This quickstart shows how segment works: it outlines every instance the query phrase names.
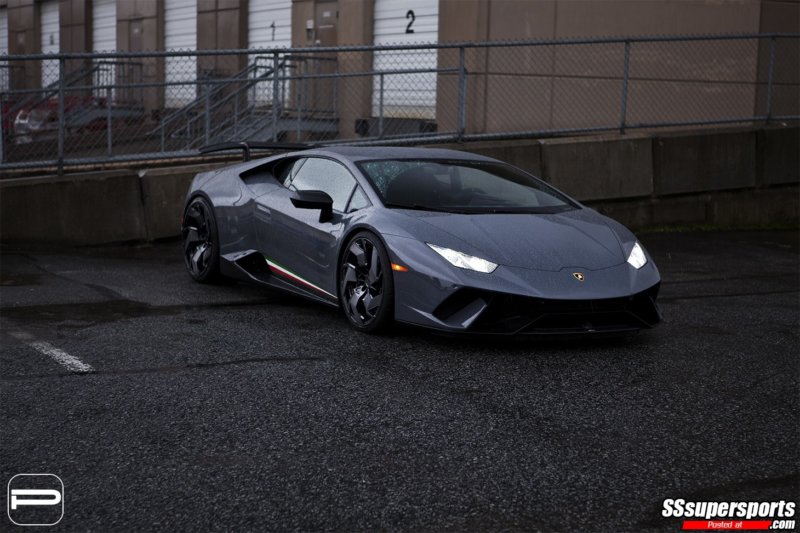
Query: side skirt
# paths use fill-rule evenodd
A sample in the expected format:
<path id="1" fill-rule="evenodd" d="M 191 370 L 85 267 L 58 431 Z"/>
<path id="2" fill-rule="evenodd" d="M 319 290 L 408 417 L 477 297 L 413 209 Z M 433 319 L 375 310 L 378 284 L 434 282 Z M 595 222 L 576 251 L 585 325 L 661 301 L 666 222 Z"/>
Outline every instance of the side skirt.
<path id="1" fill-rule="evenodd" d="M 338 298 L 298 276 L 287 269 L 273 262 L 256 250 L 248 250 L 243 252 L 239 252 L 222 256 L 224 262 L 231 266 L 237 278 L 290 292 L 333 307 L 339 307 Z"/>

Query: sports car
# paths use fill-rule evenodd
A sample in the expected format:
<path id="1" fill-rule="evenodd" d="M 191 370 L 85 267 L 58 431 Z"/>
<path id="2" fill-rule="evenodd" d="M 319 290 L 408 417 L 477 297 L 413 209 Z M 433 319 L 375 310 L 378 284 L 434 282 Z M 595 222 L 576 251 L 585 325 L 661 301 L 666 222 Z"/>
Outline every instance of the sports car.
<path id="1" fill-rule="evenodd" d="M 395 321 L 453 333 L 520 335 L 629 333 L 654 326 L 662 319 L 656 302 L 661 275 L 649 254 L 628 229 L 578 202 L 529 173 L 495 159 L 464 152 L 441 149 L 393 147 L 323 146 L 283 153 L 198 174 L 189 189 L 181 225 L 185 265 L 195 281 L 210 282 L 226 276 L 286 290 L 340 309 L 356 330 L 375 333 Z"/>

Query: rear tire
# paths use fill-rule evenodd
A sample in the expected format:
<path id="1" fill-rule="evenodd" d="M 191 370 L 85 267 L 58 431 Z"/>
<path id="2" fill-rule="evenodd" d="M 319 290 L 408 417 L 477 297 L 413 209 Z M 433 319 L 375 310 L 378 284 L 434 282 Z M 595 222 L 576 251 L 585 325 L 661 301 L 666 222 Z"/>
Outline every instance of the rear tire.
<path id="1" fill-rule="evenodd" d="M 371 232 L 360 232 L 352 237 L 346 245 L 339 266 L 339 295 L 342 309 L 348 321 L 354 329 L 367 333 L 375 333 L 386 329 L 393 322 L 394 300 L 393 275 L 388 254 L 380 239 Z"/>
<path id="2" fill-rule="evenodd" d="M 219 251 L 218 229 L 213 209 L 210 204 L 205 198 L 197 196 L 187 206 L 183 216 L 181 232 L 185 265 L 191 277 L 199 283 L 211 283 L 219 281 L 221 277 L 219 266 L 220 262 Z"/>

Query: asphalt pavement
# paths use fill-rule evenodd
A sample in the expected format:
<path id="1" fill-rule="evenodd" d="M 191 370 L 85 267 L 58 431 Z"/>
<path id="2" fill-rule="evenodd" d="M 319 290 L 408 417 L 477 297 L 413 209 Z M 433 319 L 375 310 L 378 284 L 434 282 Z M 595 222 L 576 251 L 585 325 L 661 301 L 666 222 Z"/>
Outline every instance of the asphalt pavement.
<path id="1" fill-rule="evenodd" d="M 800 236 L 797 231 L 648 233 L 641 238 L 662 271 L 661 308 L 666 319 L 658 328 L 621 340 L 511 341 L 447 338 L 409 327 L 398 327 L 386 336 L 369 336 L 352 331 L 338 312 L 287 294 L 237 283 L 209 286 L 196 284 L 185 274 L 177 243 L 64 250 L 3 249 L 0 267 L 0 476 L 3 487 L 16 473 L 56 473 L 64 483 L 64 517 L 52 530 L 103 531 L 295 530 L 550 531 L 679 531 L 682 521 L 660 516 L 664 498 L 730 501 L 799 500 L 799 454 Z M 1 530 L 22 530 L 3 517 Z"/>

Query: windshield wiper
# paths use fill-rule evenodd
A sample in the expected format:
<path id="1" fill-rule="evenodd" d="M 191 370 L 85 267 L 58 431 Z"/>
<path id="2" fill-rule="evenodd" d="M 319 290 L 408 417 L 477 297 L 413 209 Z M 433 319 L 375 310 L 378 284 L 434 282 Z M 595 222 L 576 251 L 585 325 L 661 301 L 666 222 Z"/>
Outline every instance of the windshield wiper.
<path id="1" fill-rule="evenodd" d="M 569 206 L 548 206 L 544 207 L 532 207 L 510 208 L 491 208 L 487 207 L 479 209 L 478 213 L 489 214 L 555 214 L 567 211 L 574 210 Z"/>
<path id="2" fill-rule="evenodd" d="M 460 211 L 455 211 L 451 210 L 441 207 L 437 207 L 429 206 L 418 204 L 409 205 L 392 203 L 384 203 L 384 207 L 391 208 L 402 209 L 415 210 L 436 212 L 453 213 L 457 213 Z"/>

